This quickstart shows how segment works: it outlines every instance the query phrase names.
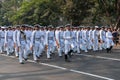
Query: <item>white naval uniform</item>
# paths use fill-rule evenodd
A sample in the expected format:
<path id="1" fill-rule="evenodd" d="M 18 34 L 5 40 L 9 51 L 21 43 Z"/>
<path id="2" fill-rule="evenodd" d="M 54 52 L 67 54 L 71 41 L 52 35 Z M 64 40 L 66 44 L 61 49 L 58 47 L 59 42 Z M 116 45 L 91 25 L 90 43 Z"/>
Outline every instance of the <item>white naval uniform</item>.
<path id="1" fill-rule="evenodd" d="M 66 56 L 71 49 L 72 37 L 73 39 L 72 34 L 72 32 L 68 30 L 67 30 L 65 31 L 64 32 L 63 37 L 65 41 L 64 43 L 65 45 L 65 54 Z"/>
<path id="2" fill-rule="evenodd" d="M 114 45 L 112 33 L 109 31 L 107 31 L 106 34 L 106 38 L 107 48 L 109 48 Z"/>
<path id="3" fill-rule="evenodd" d="M 46 40 L 45 44 L 48 45 L 47 52 L 47 58 L 50 58 L 50 54 L 54 52 L 55 50 L 55 35 L 54 31 L 47 31 L 46 34 Z"/>
<path id="4" fill-rule="evenodd" d="M 89 46 L 88 44 L 88 49 L 91 50 L 93 45 L 92 40 L 92 30 L 89 30 L 88 33 L 88 40 Z"/>
<path id="5" fill-rule="evenodd" d="M 11 55 L 9 54 L 13 53 L 14 49 L 13 36 L 13 31 L 11 30 L 9 30 L 5 32 L 5 44 L 7 52 L 7 55 Z"/>
<path id="6" fill-rule="evenodd" d="M 64 40 L 65 42 L 63 35 L 64 35 L 64 31 L 60 31 L 59 33 L 59 37 L 60 49 L 61 52 L 65 53 L 65 43 Z"/>
<path id="7" fill-rule="evenodd" d="M 27 45 L 27 54 L 28 56 L 31 52 L 32 53 L 30 49 L 31 38 L 32 32 L 33 31 L 27 30 L 25 31 L 27 44 L 26 47 Z"/>
<path id="8" fill-rule="evenodd" d="M 77 50 L 77 31 L 75 30 L 70 32 L 72 32 L 72 49 L 75 53 Z"/>
<path id="9" fill-rule="evenodd" d="M 35 61 L 38 60 L 39 57 L 41 56 L 44 49 L 44 48 L 41 42 L 41 38 L 44 36 L 42 36 L 40 31 L 38 30 L 34 30 L 36 31 L 33 31 L 31 38 L 31 48 L 33 45 L 33 58 Z"/>
<path id="10" fill-rule="evenodd" d="M 5 31 L 1 30 L 0 33 L 0 52 L 2 53 L 4 51 L 4 47 L 5 35 Z"/>
<path id="11" fill-rule="evenodd" d="M 24 33 L 21 33 L 21 31 L 19 31 L 17 33 L 17 42 L 19 49 L 19 62 L 22 63 L 24 59 L 27 59 L 26 49 L 27 50 L 26 46 L 27 42 L 25 38 L 22 36 L 25 35 L 24 31 L 22 31 Z"/>
<path id="12" fill-rule="evenodd" d="M 98 36 L 99 34 L 97 30 L 93 30 L 92 34 L 93 44 L 93 51 L 97 51 L 98 49 Z"/>
<path id="13" fill-rule="evenodd" d="M 58 55 L 61 56 L 62 56 L 61 53 L 59 43 L 60 45 L 59 39 L 59 35 L 60 31 L 58 30 L 56 30 L 55 33 L 55 38 L 58 43 L 56 43 L 56 47 L 58 51 Z"/>
<path id="14" fill-rule="evenodd" d="M 101 45 L 99 46 L 101 51 L 103 48 L 106 49 L 106 32 L 104 30 L 100 30 L 99 32 L 100 38 L 100 40 L 103 42 L 99 44 Z"/>
<path id="15" fill-rule="evenodd" d="M 15 45 L 14 50 L 15 48 L 15 56 L 17 57 L 19 54 L 17 50 L 18 49 L 17 38 L 17 34 L 18 30 L 15 30 L 13 33 L 13 40 Z"/>
<path id="16" fill-rule="evenodd" d="M 59 30 L 59 32 L 57 29 L 56 34 L 56 40 L 57 40 L 59 44 L 58 51 L 58 55 L 61 56 L 62 56 L 62 54 L 64 51 L 64 41 L 63 37 L 64 31 Z"/>
<path id="17" fill-rule="evenodd" d="M 81 46 L 82 42 L 82 35 L 81 31 L 77 31 L 77 53 L 80 53 Z"/>
<path id="18" fill-rule="evenodd" d="M 82 30 L 82 46 L 84 51 L 87 52 L 88 52 L 87 47 L 88 46 L 87 43 L 88 43 L 88 39 L 86 38 L 88 38 L 87 34 L 87 30 Z"/>
<path id="19" fill-rule="evenodd" d="M 46 35 L 46 31 L 42 30 L 40 30 L 40 37 L 41 35 L 40 40 L 41 45 L 42 43 L 43 48 L 45 48 L 45 43 Z"/>

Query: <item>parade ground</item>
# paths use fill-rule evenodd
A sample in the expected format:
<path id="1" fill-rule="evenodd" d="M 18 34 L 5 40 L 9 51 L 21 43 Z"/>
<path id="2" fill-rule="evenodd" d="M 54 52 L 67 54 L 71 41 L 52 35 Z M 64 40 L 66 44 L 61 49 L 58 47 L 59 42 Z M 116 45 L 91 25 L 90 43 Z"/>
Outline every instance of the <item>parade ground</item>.
<path id="1" fill-rule="evenodd" d="M 106 53 L 106 51 L 100 51 L 96 52 L 90 51 L 87 53 L 81 52 L 81 54 L 74 54 L 71 59 L 71 62 L 66 62 L 64 61 L 64 57 L 58 57 L 58 54 L 52 55 L 52 59 L 46 59 L 46 55 L 44 54 L 41 58 L 39 63 L 35 63 L 32 58 L 28 59 L 29 60 L 24 63 L 26 64 L 19 64 L 18 60 L 16 57 L 12 56 L 8 56 L 5 54 L 0 54 L 0 80 L 120 80 L 120 49 L 119 45 L 116 49 L 116 46 L 112 51 L 111 53 Z"/>

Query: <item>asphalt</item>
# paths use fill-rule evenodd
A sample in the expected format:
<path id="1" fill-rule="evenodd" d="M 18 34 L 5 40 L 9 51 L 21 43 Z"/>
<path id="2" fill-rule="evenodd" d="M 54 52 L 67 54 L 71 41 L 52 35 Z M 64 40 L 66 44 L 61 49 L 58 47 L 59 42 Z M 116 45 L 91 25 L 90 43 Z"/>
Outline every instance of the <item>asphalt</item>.
<path id="1" fill-rule="evenodd" d="M 6 54 L 0 54 L 0 80 L 120 80 L 120 49 L 115 49 L 110 53 L 106 53 L 106 51 L 102 51 L 94 52 L 91 51 L 88 53 L 81 52 L 81 54 L 74 54 L 71 59 L 71 62 L 66 62 L 64 61 L 64 57 L 60 58 L 57 53 L 51 57 L 53 58 L 49 60 L 45 58 L 47 57 L 45 56 L 47 55 L 43 54 L 43 57 L 41 57 L 41 58 L 39 63 L 34 63 L 34 62 L 31 55 L 30 58 L 30 59 L 23 64 L 19 64 L 18 59 L 13 56 L 6 56 Z"/>

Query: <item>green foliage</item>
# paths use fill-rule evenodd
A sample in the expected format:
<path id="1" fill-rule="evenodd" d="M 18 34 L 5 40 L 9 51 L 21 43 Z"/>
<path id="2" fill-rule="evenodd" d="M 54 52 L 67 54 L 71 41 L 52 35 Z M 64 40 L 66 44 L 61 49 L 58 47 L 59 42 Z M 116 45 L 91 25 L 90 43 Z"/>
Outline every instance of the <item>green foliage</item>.
<path id="1" fill-rule="evenodd" d="M 55 26 L 62 24 L 64 24 L 68 22 L 76 26 L 81 25 L 79 24 L 90 25 L 102 25 L 111 24 L 115 24 L 120 21 L 118 19 L 119 13 L 118 2 L 120 0 L 4 0 L 4 2 L 0 2 L 0 24 L 3 25 L 7 25 L 24 24 L 30 24 L 35 25 L 33 24 L 47 25 L 51 24 Z"/>

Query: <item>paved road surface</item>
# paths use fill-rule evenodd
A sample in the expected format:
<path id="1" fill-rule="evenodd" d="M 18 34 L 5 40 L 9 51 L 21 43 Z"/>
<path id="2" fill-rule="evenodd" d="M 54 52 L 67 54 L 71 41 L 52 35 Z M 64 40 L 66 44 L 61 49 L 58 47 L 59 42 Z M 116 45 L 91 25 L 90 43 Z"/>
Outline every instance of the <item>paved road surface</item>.
<path id="1" fill-rule="evenodd" d="M 110 53 L 106 53 L 106 51 L 92 52 L 92 51 L 88 53 L 75 54 L 72 58 L 72 62 L 68 63 L 67 64 L 64 60 L 64 58 L 59 58 L 56 53 L 54 56 L 51 60 L 47 60 L 45 55 L 40 59 L 40 63 L 33 63 L 35 62 L 31 59 L 30 59 L 24 64 L 23 65 L 18 63 L 18 59 L 13 56 L 7 56 L 4 54 L 0 54 L 0 80 L 120 80 L 120 51 L 119 49 L 115 49 Z"/>

